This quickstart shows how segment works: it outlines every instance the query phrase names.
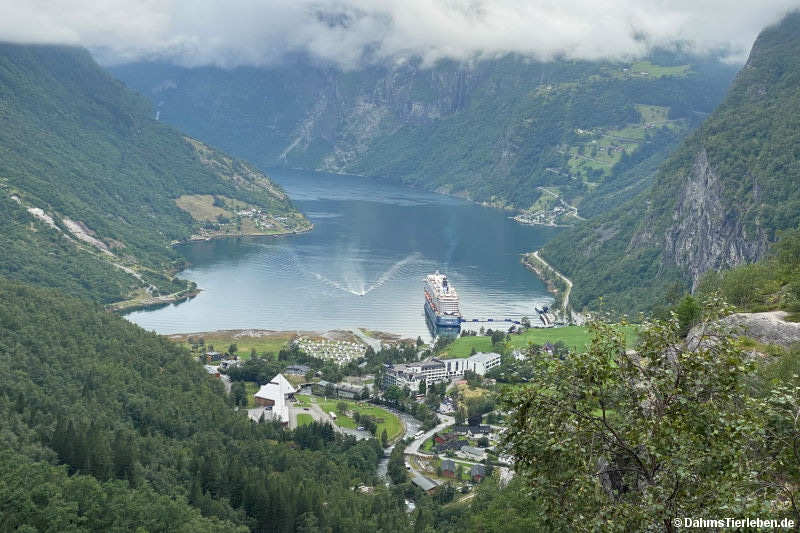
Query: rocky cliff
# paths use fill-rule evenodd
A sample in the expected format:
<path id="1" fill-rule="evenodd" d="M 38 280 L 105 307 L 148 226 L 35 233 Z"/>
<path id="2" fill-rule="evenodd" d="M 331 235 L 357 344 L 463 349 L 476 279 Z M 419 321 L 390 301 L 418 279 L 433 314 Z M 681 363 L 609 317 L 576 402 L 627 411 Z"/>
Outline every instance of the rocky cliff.
<path id="1" fill-rule="evenodd" d="M 627 311 L 649 309 L 678 297 L 686 290 L 693 290 L 706 271 L 723 269 L 759 260 L 781 231 L 800 226 L 800 84 L 800 14 L 792 13 L 776 26 L 764 30 L 755 43 L 748 61 L 734 81 L 725 100 L 661 166 L 652 186 L 621 208 L 562 235 L 544 249 L 542 255 L 573 280 L 575 305 L 598 305 L 600 297 L 614 308 Z M 584 258 L 574 256 L 576 244 L 589 255 Z M 612 228 L 613 238 L 600 238 Z"/>
<path id="2" fill-rule="evenodd" d="M 643 229 L 636 233 L 631 242 L 632 247 L 643 246 L 647 240 L 663 249 L 663 261 L 682 269 L 690 279 L 693 290 L 706 271 L 730 268 L 746 262 L 754 262 L 764 254 L 768 245 L 768 235 L 760 226 L 750 229 L 743 223 L 753 206 L 731 204 L 727 202 L 723 191 L 724 185 L 709 163 L 707 150 L 701 149 L 697 153 L 689 172 L 683 179 L 677 194 L 677 200 L 672 210 L 671 221 L 660 236 Z M 642 228 L 648 228 L 652 225 L 645 221 Z"/>

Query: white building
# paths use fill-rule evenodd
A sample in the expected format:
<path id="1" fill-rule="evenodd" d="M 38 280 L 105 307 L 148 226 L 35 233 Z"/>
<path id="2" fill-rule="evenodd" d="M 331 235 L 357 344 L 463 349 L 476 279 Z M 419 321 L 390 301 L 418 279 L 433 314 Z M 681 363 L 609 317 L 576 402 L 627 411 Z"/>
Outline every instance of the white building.
<path id="1" fill-rule="evenodd" d="M 387 368 L 384 378 L 384 384 L 388 386 L 395 385 L 401 388 L 406 387 L 413 391 L 419 390 L 419 383 L 423 380 L 429 385 L 449 380 L 453 378 L 463 376 L 465 371 L 470 370 L 481 376 L 485 375 L 490 369 L 500 365 L 501 361 L 500 353 L 477 353 L 465 359 L 448 359 L 442 360 L 434 358 L 429 360 L 411 363 L 393 365 Z"/>
<path id="2" fill-rule="evenodd" d="M 282 374 L 278 374 L 268 383 L 260 387 L 259 391 L 254 394 L 255 403 L 263 408 L 262 411 L 266 418 L 271 418 L 284 424 L 288 424 L 289 420 L 289 416 L 288 401 L 296 391 L 296 390 Z"/>
<path id="3" fill-rule="evenodd" d="M 488 371 L 500 365 L 501 363 L 501 358 L 500 354 L 494 353 L 487 353 L 481 352 L 473 355 L 467 359 L 468 363 L 467 370 L 470 370 L 481 376 L 485 375 Z"/>

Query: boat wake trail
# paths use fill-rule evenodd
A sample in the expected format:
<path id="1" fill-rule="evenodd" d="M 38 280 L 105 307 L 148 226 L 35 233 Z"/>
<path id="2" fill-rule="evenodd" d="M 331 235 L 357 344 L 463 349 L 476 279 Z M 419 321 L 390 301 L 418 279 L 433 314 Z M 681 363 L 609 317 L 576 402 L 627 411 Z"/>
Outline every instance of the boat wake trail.
<path id="1" fill-rule="evenodd" d="M 367 286 L 363 280 L 349 280 L 345 283 L 338 282 L 316 272 L 308 271 L 316 279 L 332 287 L 357 296 L 363 296 L 382 286 L 391 279 L 405 266 L 417 260 L 421 257 L 421 253 L 413 253 L 393 264 L 372 283 Z"/>
<path id="2" fill-rule="evenodd" d="M 368 292 L 363 288 L 358 289 L 346 286 L 336 281 L 330 279 L 326 277 L 321 274 L 311 271 L 309 271 L 310 274 L 319 281 L 320 281 L 335 288 L 349 293 L 358 296 L 363 296 Z"/>

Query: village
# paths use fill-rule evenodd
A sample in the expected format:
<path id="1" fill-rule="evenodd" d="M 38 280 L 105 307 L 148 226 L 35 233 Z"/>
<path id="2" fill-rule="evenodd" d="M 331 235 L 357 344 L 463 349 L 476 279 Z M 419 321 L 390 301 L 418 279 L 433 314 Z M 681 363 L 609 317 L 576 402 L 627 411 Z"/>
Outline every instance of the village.
<path id="1" fill-rule="evenodd" d="M 313 422 L 330 424 L 336 432 L 359 439 L 378 439 L 386 452 L 378 473 L 386 484 L 408 482 L 419 490 L 431 494 L 441 491 L 451 491 L 464 497 L 479 483 L 497 469 L 502 476 L 510 476 L 511 458 L 504 453 L 500 445 L 502 416 L 486 398 L 489 391 L 478 386 L 488 372 L 501 366 L 501 355 L 497 353 L 476 353 L 469 357 L 443 360 L 432 356 L 415 362 L 382 365 L 377 375 L 349 376 L 339 382 L 329 382 L 315 375 L 313 368 L 303 364 L 290 364 L 264 384 L 246 387 L 248 396 L 241 401 L 250 419 L 257 423 L 277 423 L 291 430 Z M 366 346 L 356 342 L 299 336 L 289 343 L 304 353 L 342 365 L 365 358 Z M 212 351 L 203 353 L 200 358 L 210 376 L 221 380 L 229 394 L 235 395 L 239 370 L 248 363 L 234 354 Z M 428 414 L 424 421 L 417 417 L 424 412 Z"/>

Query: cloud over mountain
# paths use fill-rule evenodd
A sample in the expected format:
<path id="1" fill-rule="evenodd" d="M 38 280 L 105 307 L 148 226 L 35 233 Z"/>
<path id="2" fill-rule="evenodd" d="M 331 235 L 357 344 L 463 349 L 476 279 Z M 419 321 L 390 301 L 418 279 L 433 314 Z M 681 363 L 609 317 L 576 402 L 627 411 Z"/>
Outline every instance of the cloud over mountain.
<path id="1" fill-rule="evenodd" d="M 138 59 L 163 59 L 185 65 L 261 65 L 278 61 L 287 54 L 303 53 L 350 68 L 372 61 L 421 55 L 429 63 L 441 58 L 466 59 L 514 52 L 544 60 L 559 55 L 581 59 L 620 58 L 644 54 L 650 46 L 684 42 L 700 52 L 723 49 L 734 59 L 742 59 L 760 30 L 800 4 L 800 0 L 702 0 L 573 0 L 353 0 L 105 0 L 101 2 L 90 0 L 0 0 L 0 39 L 14 42 L 76 44 L 88 47 L 105 62 L 123 62 Z"/>

